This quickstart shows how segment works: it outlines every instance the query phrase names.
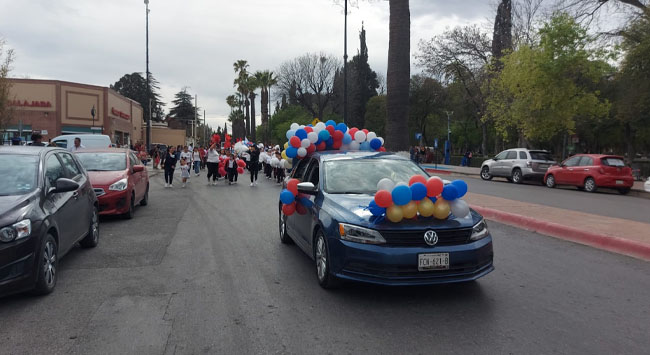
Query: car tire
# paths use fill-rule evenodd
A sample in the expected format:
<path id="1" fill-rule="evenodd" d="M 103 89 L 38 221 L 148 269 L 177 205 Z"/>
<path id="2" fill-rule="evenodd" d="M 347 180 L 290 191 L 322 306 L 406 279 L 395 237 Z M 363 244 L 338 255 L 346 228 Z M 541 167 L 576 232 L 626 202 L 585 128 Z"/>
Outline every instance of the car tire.
<path id="1" fill-rule="evenodd" d="M 485 166 L 481 169 L 481 171 L 480 175 L 482 179 L 488 181 L 492 179 L 492 176 L 489 171 L 489 167 Z"/>
<path id="2" fill-rule="evenodd" d="M 589 177 L 585 179 L 584 186 L 584 190 L 588 192 L 596 192 L 597 188 L 597 186 L 594 179 L 591 177 Z"/>
<path id="3" fill-rule="evenodd" d="M 510 181 L 516 184 L 521 184 L 523 181 L 523 175 L 521 169 L 517 168 L 515 168 L 512 172 Z"/>
<path id="4" fill-rule="evenodd" d="M 145 193 L 142 200 L 139 202 L 140 206 L 146 206 L 148 205 L 148 201 L 149 185 L 147 185 Z"/>
<path id="5" fill-rule="evenodd" d="M 86 248 L 93 248 L 98 245 L 99 235 L 99 218 L 98 211 L 97 207 L 93 206 L 93 214 L 92 214 L 88 233 L 80 242 L 81 247 Z"/>
<path id="6" fill-rule="evenodd" d="M 122 216 L 126 219 L 132 219 L 134 218 L 135 208 L 135 195 L 132 193 L 130 200 L 129 206 L 129 210 Z"/>
<path id="7" fill-rule="evenodd" d="M 553 175 L 548 175 L 545 182 L 545 185 L 550 188 L 555 188 L 556 186 L 555 179 Z"/>
<path id="8" fill-rule="evenodd" d="M 55 288 L 58 276 L 56 269 L 58 265 L 58 246 L 54 237 L 48 233 L 43 239 L 40 250 L 38 254 L 39 259 L 37 271 L 37 276 L 35 288 L 33 289 L 32 293 L 36 295 L 45 295 L 51 293 Z"/>
<path id="9" fill-rule="evenodd" d="M 318 282 L 321 287 L 325 289 L 331 289 L 338 286 L 338 279 L 330 273 L 330 260 L 329 249 L 326 238 L 323 232 L 319 229 L 316 234 L 314 241 L 314 251 L 315 269 Z"/>
<path id="10" fill-rule="evenodd" d="M 288 234 L 286 230 L 286 222 L 287 216 L 283 213 L 281 208 L 280 207 L 279 216 L 279 232 L 280 240 L 282 244 L 293 244 L 293 241 Z"/>
<path id="11" fill-rule="evenodd" d="M 631 188 L 621 188 L 617 190 L 619 191 L 618 192 L 623 195 L 627 195 L 631 190 Z"/>

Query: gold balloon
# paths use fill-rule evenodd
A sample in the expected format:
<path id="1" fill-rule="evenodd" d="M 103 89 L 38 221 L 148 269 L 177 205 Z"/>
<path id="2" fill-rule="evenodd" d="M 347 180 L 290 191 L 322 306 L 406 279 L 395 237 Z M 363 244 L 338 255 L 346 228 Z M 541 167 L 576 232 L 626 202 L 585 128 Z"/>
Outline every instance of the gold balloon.
<path id="1" fill-rule="evenodd" d="M 403 217 L 409 219 L 414 218 L 417 214 L 418 210 L 418 206 L 415 201 L 412 201 L 407 204 L 403 206 L 402 207 Z"/>
<path id="2" fill-rule="evenodd" d="M 396 205 L 387 208 L 386 213 L 387 218 L 392 222 L 396 223 L 400 222 L 403 218 L 403 212 L 401 207 Z"/>
<path id="3" fill-rule="evenodd" d="M 288 156 L 286 154 L 286 150 L 282 151 L 281 155 L 283 159 L 288 160 Z"/>
<path id="4" fill-rule="evenodd" d="M 285 142 L 284 147 L 285 151 L 289 146 L 289 142 Z"/>
<path id="5" fill-rule="evenodd" d="M 446 219 L 449 215 L 450 211 L 450 207 L 449 202 L 441 198 L 440 198 L 435 202 L 434 206 L 433 215 L 436 219 Z"/>
<path id="6" fill-rule="evenodd" d="M 426 197 L 419 203 L 418 208 L 418 210 L 421 216 L 425 217 L 429 217 L 433 215 L 435 206 L 433 202 L 427 197 Z"/>

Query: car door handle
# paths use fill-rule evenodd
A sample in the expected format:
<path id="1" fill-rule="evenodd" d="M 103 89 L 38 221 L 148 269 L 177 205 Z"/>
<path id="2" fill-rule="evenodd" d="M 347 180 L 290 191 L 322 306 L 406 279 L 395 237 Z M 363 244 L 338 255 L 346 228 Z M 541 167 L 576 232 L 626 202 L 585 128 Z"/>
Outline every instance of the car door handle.
<path id="1" fill-rule="evenodd" d="M 589 171 L 589 169 L 585 168 L 586 169 L 582 169 L 585 171 Z"/>

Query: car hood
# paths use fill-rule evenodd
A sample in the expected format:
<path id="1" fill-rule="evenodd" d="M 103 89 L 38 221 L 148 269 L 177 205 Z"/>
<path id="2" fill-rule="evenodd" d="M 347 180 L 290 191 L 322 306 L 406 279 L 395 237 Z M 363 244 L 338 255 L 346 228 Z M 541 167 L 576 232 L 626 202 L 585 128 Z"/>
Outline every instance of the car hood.
<path id="1" fill-rule="evenodd" d="M 486 159 L 488 160 L 484 160 L 482 164 L 483 165 L 490 165 L 496 161 L 493 159 Z"/>
<path id="2" fill-rule="evenodd" d="M 4 227 L 6 225 L 14 223 L 24 216 L 29 213 L 33 200 L 38 198 L 41 189 L 37 189 L 25 195 L 11 196 L 0 196 L 0 227 Z"/>
<path id="3" fill-rule="evenodd" d="M 127 171 L 89 171 L 88 175 L 93 186 L 105 186 L 110 185 L 123 178 L 127 176 Z"/>
<path id="4" fill-rule="evenodd" d="M 327 194 L 324 199 L 323 208 L 340 222 L 353 224 L 379 230 L 420 230 L 429 228 L 438 230 L 443 229 L 469 228 L 474 226 L 482 217 L 476 212 L 472 210 L 469 216 L 462 218 L 457 218 L 452 215 L 445 220 L 437 220 L 432 217 L 428 218 L 419 217 L 412 220 L 404 220 L 399 223 L 393 223 L 385 219 L 383 221 L 379 220 L 368 211 L 367 207 L 375 196 L 364 194 Z"/>

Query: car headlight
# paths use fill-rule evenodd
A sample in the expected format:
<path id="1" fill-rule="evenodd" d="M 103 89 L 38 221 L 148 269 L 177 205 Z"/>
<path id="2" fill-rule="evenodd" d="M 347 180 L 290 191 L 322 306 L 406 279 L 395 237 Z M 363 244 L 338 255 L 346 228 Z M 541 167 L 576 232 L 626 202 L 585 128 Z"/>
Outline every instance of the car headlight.
<path id="1" fill-rule="evenodd" d="M 0 241 L 5 242 L 10 242 L 27 237 L 31 234 L 31 222 L 29 219 L 25 219 L 14 224 L 0 229 Z"/>
<path id="2" fill-rule="evenodd" d="M 116 182 L 109 186 L 109 190 L 112 191 L 124 191 L 127 187 L 128 183 L 127 178 L 124 178 Z"/>
<path id="3" fill-rule="evenodd" d="M 481 239 L 487 236 L 489 233 L 486 221 L 483 219 L 480 221 L 473 227 L 472 232 L 470 239 L 472 241 L 480 240 Z"/>
<path id="4" fill-rule="evenodd" d="M 370 244 L 383 244 L 387 242 L 378 231 L 348 224 L 340 223 L 339 226 L 339 231 L 341 238 L 345 240 L 359 243 Z"/>

